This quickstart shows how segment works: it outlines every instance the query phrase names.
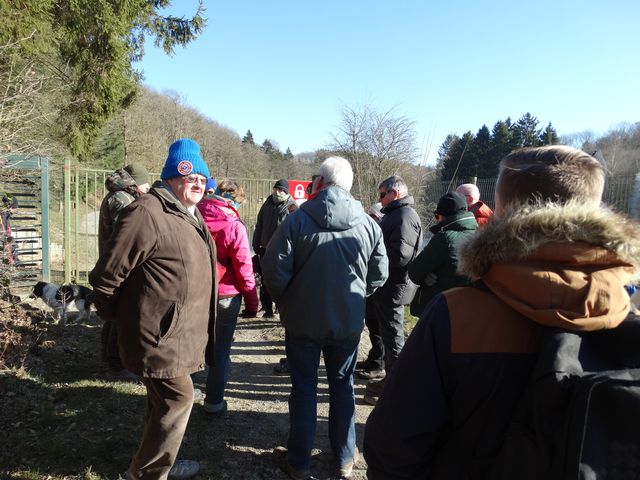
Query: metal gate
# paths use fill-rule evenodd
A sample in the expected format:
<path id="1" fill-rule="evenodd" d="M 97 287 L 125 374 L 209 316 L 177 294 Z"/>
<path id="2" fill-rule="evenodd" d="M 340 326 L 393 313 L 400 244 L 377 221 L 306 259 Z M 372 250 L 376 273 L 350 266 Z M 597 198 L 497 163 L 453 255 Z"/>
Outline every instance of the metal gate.
<path id="1" fill-rule="evenodd" d="M 0 169 L 0 191 L 15 199 L 15 206 L 10 213 L 6 210 L 10 205 L 9 201 L 4 207 L 5 211 L 2 222 L 2 265 L 6 270 L 11 288 L 15 290 L 27 289 L 40 279 L 50 281 L 49 248 L 49 159 L 44 157 L 27 157 L 16 154 L 9 154 L 3 158 L 3 163 Z"/>
<path id="2" fill-rule="evenodd" d="M 99 213 L 101 202 L 108 192 L 105 186 L 106 179 L 113 171 L 109 170 L 86 168 L 66 161 L 64 165 L 63 187 L 64 197 L 64 227 L 63 242 L 64 258 L 63 265 L 64 277 L 59 281 L 88 284 L 88 276 L 98 258 L 98 235 Z M 251 240 L 257 214 L 262 204 L 271 193 L 275 180 L 267 179 L 242 179 L 233 179 L 244 188 L 247 199 L 240 208 L 239 212 L 246 227 Z M 157 179 L 160 175 L 152 172 L 151 179 Z"/>

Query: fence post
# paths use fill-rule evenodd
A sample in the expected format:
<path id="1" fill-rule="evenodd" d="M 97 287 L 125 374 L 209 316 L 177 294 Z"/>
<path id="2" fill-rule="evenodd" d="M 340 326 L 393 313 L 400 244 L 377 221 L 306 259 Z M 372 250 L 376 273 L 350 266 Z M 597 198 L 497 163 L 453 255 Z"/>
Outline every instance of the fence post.
<path id="1" fill-rule="evenodd" d="M 41 186 L 40 184 L 41 196 L 41 226 L 42 258 L 42 275 L 43 281 L 50 282 L 51 280 L 49 242 L 50 242 L 49 231 L 50 224 L 49 223 L 49 159 L 40 157 L 40 162 Z"/>
<path id="2" fill-rule="evenodd" d="M 71 279 L 71 208 L 71 160 L 67 158 L 64 164 L 64 260 L 64 283 L 70 283 Z"/>

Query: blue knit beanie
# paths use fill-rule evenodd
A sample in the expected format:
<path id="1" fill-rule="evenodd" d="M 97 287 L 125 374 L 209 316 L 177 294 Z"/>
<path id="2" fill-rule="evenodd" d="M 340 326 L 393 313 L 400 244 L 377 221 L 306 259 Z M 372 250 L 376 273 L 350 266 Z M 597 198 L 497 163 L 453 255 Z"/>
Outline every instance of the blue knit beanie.
<path id="1" fill-rule="evenodd" d="M 205 177 L 210 178 L 209 170 L 207 165 L 202 158 L 200 152 L 200 146 L 193 140 L 186 138 L 182 138 L 173 143 L 169 148 L 169 153 L 161 174 L 161 179 L 164 180 L 192 174 L 199 174 Z"/>
<path id="2" fill-rule="evenodd" d="M 212 178 L 208 178 L 205 189 L 205 191 L 212 190 L 214 190 L 215 191 L 217 187 L 217 182 Z"/>

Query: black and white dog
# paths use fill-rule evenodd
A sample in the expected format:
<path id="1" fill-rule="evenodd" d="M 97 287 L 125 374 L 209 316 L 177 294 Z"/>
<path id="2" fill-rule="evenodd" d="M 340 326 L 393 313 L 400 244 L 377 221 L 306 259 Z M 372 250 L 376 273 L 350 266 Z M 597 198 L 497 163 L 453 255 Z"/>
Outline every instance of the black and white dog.
<path id="1" fill-rule="evenodd" d="M 93 302 L 93 292 L 90 288 L 76 284 L 62 285 L 39 281 L 33 288 L 31 298 L 40 298 L 46 304 L 54 310 L 55 315 L 55 319 L 64 325 L 67 319 L 67 309 L 71 303 L 75 303 L 79 313 L 75 321 L 79 321 L 89 318 L 91 306 Z"/>

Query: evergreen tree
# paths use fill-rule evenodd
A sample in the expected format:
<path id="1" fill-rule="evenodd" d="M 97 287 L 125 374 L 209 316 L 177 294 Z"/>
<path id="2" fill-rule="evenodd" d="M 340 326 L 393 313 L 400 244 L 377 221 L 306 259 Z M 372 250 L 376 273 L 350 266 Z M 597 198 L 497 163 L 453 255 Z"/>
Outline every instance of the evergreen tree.
<path id="1" fill-rule="evenodd" d="M 555 129 L 550 122 L 540 135 L 540 145 L 555 145 L 560 143 L 560 140 Z"/>
<path id="2" fill-rule="evenodd" d="M 436 161 L 436 170 L 441 178 L 444 178 L 443 175 L 447 162 L 450 157 L 449 153 L 452 147 L 455 143 L 460 141 L 460 139 L 457 135 L 449 134 L 441 145 L 438 150 L 438 157 Z"/>
<path id="3" fill-rule="evenodd" d="M 483 125 L 478 131 L 473 139 L 467 152 L 469 160 L 467 169 L 461 172 L 460 177 L 474 177 L 485 178 L 486 176 L 483 168 L 484 164 L 487 160 L 491 147 L 491 134 L 487 126 Z"/>
<path id="4" fill-rule="evenodd" d="M 246 134 L 244 136 L 241 141 L 242 145 L 255 145 L 254 139 L 251 130 L 247 130 Z"/>
<path id="5" fill-rule="evenodd" d="M 262 145 L 262 150 L 267 154 L 271 154 L 275 152 L 275 149 L 271 141 L 267 139 L 265 139 Z"/>
<path id="6" fill-rule="evenodd" d="M 159 15 L 159 11 L 171 4 L 170 0 L 87 0 L 80 2 L 73 0 L 34 0 L 29 2 L 11 1 L 0 2 L 0 15 L 3 19 L 3 27 L 0 31 L 0 47 L 18 45 L 20 50 L 16 55 L 23 60 L 34 60 L 34 70 L 47 71 L 49 93 L 56 101 L 58 133 L 73 153 L 82 158 L 88 155 L 92 143 L 107 120 L 114 114 L 130 105 L 138 92 L 139 76 L 131 64 L 143 58 L 145 37 L 149 35 L 155 37 L 155 43 L 171 55 L 176 45 L 184 46 L 198 36 L 205 24 L 203 16 L 204 6 L 200 0 L 196 14 L 190 19 Z M 0 69 L 8 64 L 6 57 L 8 49 L 0 48 Z"/>
<path id="7" fill-rule="evenodd" d="M 450 180 L 454 178 L 460 178 L 468 173 L 468 162 L 466 156 L 467 149 L 473 140 L 473 134 L 469 131 L 460 138 L 456 137 L 457 141 L 452 141 L 448 149 L 447 156 L 444 161 L 441 176 L 442 180 Z"/>
<path id="8" fill-rule="evenodd" d="M 288 146 L 284 155 L 284 159 L 288 161 L 288 162 L 293 160 L 294 158 L 294 156 L 291 151 L 289 147 Z"/>
<path id="9" fill-rule="evenodd" d="M 508 117 L 506 121 L 497 121 L 492 130 L 491 145 L 490 152 L 486 160 L 482 165 L 483 175 L 484 178 L 494 178 L 497 176 L 499 163 L 512 149 L 512 139 L 510 125 L 510 120 Z"/>
<path id="10" fill-rule="evenodd" d="M 541 144 L 540 140 L 541 130 L 537 128 L 539 122 L 536 117 L 527 112 L 512 126 L 512 133 L 516 148 L 539 146 Z"/>

